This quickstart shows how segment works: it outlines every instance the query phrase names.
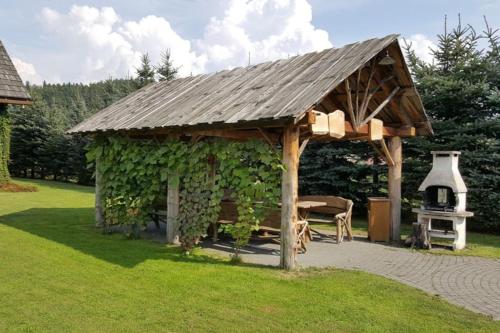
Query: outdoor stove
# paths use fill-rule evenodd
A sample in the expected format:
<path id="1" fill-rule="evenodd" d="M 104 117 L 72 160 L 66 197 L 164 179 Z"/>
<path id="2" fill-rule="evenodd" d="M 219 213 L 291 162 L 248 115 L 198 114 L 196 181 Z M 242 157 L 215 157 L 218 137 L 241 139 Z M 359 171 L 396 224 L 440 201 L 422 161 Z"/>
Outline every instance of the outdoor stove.
<path id="1" fill-rule="evenodd" d="M 433 151 L 433 167 L 418 189 L 423 195 L 423 205 L 418 209 L 412 209 L 418 216 L 418 223 L 426 223 L 431 238 L 442 238 L 453 239 L 453 250 L 464 249 L 466 241 L 466 218 L 473 216 L 473 213 L 466 211 L 466 197 L 467 189 L 458 169 L 458 158 L 461 153 L 458 151 Z M 440 230 L 432 228 L 432 219 L 450 221 L 453 223 L 452 230 Z"/>

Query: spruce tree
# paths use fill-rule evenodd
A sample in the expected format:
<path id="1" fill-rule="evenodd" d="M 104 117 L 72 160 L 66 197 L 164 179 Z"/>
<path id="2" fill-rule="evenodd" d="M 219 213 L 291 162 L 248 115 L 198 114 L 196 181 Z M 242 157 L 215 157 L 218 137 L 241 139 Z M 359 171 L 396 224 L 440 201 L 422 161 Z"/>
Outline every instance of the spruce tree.
<path id="1" fill-rule="evenodd" d="M 141 65 L 140 67 L 136 69 L 137 79 L 137 83 L 139 87 L 143 87 L 154 81 L 154 78 L 155 74 L 153 66 L 151 65 L 151 61 L 148 54 L 147 53 L 142 55 L 141 60 Z"/>
<path id="2" fill-rule="evenodd" d="M 409 204 L 418 202 L 411 199 L 420 199 L 416 194 L 418 186 L 431 167 L 430 150 L 458 150 L 462 152 L 460 159 L 460 169 L 468 188 L 468 209 L 474 212 L 475 216 L 467 226 L 472 229 L 487 231 L 500 232 L 500 209 L 498 205 L 500 201 L 500 174 L 498 170 L 500 163 L 500 94 L 499 39 L 496 31 L 488 27 L 483 34 L 479 34 L 470 26 L 463 26 L 459 20 L 458 26 L 449 31 L 446 26 L 443 33 L 438 35 L 438 46 L 432 51 L 435 61 L 431 64 L 426 63 L 416 56 L 410 45 L 406 44 L 406 53 L 418 89 L 428 113 L 433 120 L 434 136 L 410 139 L 405 146 L 405 153 L 403 193 Z M 485 39 L 489 45 L 485 51 L 478 46 L 478 42 Z"/>
<path id="3" fill-rule="evenodd" d="M 12 130 L 11 164 L 10 169 L 13 175 L 35 178 L 37 174 L 43 174 L 53 160 L 48 151 L 48 143 L 51 139 L 51 131 L 49 122 L 44 113 L 49 111 L 48 106 L 37 92 L 29 91 L 34 101 L 32 105 L 24 108 L 12 108 L 11 116 L 13 125 Z"/>
<path id="4" fill-rule="evenodd" d="M 161 54 L 161 61 L 160 63 L 155 69 L 160 81 L 169 81 L 175 79 L 177 76 L 178 70 L 179 68 L 174 66 L 171 58 L 171 54 L 170 49 L 167 49 L 166 51 Z"/>

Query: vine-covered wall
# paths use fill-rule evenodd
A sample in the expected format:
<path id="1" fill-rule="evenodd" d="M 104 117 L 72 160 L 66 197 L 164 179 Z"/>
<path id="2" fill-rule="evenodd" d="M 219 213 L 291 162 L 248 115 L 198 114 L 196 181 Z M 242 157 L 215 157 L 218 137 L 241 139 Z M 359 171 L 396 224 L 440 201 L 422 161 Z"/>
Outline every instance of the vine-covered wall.
<path id="1" fill-rule="evenodd" d="M 98 167 L 102 178 L 102 195 L 106 224 L 120 224 L 137 225 L 147 222 L 157 199 L 165 196 L 167 182 L 180 182 L 179 230 L 181 243 L 186 250 L 191 249 L 200 236 L 204 235 L 209 225 L 217 220 L 220 210 L 220 205 L 225 189 L 231 190 L 231 195 L 238 208 L 238 220 L 236 224 L 227 226 L 227 231 L 234 237 L 236 249 L 247 243 L 252 231 L 257 229 L 259 222 L 263 220 L 270 208 L 277 206 L 281 193 L 281 173 L 283 169 L 279 153 L 265 142 L 258 140 L 242 142 L 229 141 L 222 139 L 208 139 L 197 142 L 174 140 L 166 140 L 162 142 L 151 140 L 134 140 L 121 136 L 97 137 L 90 145 L 87 156 L 90 162 L 99 159 Z"/>
<path id="2" fill-rule="evenodd" d="M 3 104 L 0 104 L 0 184 L 8 182 L 10 179 L 8 168 L 8 164 L 10 152 L 10 120 L 7 111 L 7 106 Z"/>

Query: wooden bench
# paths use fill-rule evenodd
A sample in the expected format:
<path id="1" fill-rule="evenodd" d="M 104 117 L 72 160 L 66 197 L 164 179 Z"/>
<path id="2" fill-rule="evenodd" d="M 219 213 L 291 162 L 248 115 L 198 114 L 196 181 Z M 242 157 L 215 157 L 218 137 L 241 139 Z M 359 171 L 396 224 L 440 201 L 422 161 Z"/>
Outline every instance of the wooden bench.
<path id="1" fill-rule="evenodd" d="M 165 210 L 158 209 L 154 209 L 149 215 L 152 220 L 157 228 L 158 229 L 160 229 L 160 222 L 167 223 L 167 211 Z"/>
<path id="2" fill-rule="evenodd" d="M 269 208 L 269 211 L 265 219 L 259 225 L 259 232 L 263 233 L 265 238 L 269 235 L 281 236 L 281 208 L 277 207 L 275 208 Z M 213 236 L 213 241 L 216 242 L 218 238 L 218 226 L 220 225 L 237 223 L 238 215 L 236 203 L 233 201 L 221 201 L 221 211 L 216 225 L 212 226 Z M 307 221 L 297 221 L 297 243 L 295 247 L 296 251 L 306 252 L 306 243 L 311 240 L 310 230 L 309 230 Z"/>
<path id="3" fill-rule="evenodd" d="M 325 218 L 309 217 L 308 222 L 315 223 L 336 224 L 336 235 L 337 243 L 341 243 L 343 240 L 345 232 L 347 234 L 347 238 L 350 242 L 352 239 L 352 231 L 351 222 L 353 203 L 352 201 L 341 197 L 332 196 L 309 195 L 311 196 L 301 196 L 298 200 L 304 201 L 308 200 L 313 201 L 325 202 L 327 206 L 315 207 L 310 209 L 309 212 L 322 215 Z"/>

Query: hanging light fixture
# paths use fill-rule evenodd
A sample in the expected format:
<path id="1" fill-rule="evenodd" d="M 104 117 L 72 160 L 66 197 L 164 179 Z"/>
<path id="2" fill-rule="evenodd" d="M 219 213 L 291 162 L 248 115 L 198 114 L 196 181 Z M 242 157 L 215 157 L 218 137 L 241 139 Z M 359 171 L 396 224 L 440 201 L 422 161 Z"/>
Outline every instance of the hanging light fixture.
<path id="1" fill-rule="evenodd" d="M 387 50 L 386 52 L 386 55 L 379 61 L 379 65 L 387 66 L 392 65 L 396 62 L 395 61 L 389 54 Z"/>

